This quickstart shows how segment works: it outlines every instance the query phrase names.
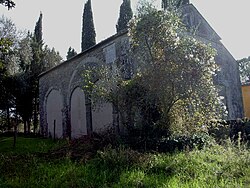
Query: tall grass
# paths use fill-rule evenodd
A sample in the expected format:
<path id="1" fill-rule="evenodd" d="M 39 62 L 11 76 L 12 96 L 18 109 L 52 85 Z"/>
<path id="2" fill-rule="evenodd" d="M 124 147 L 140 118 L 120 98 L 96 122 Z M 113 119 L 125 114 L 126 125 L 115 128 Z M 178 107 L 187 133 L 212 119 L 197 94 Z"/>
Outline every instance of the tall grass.
<path id="1" fill-rule="evenodd" d="M 74 161 L 66 157 L 52 159 L 32 154 L 32 150 L 38 151 L 32 144 L 29 150 L 29 154 L 11 155 L 1 152 L 2 145 L 0 148 L 0 187 L 96 187 L 167 187 L 171 188 L 180 187 L 184 188 L 219 187 L 247 187 L 250 182 L 250 150 L 239 142 L 235 144 L 228 140 L 222 145 L 214 144 L 201 150 L 195 149 L 191 151 L 176 152 L 171 154 L 165 153 L 140 153 L 133 150 L 122 147 L 115 148 L 107 147 L 102 150 L 98 151 L 96 156 L 86 162 Z M 52 147 L 50 142 L 46 143 L 44 148 Z"/>

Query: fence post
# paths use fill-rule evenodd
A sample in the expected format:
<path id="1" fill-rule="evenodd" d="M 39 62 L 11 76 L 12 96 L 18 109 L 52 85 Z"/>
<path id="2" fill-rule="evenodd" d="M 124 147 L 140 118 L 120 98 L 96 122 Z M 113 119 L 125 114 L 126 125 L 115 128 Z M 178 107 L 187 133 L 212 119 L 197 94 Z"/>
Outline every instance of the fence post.
<path id="1" fill-rule="evenodd" d="M 53 129 L 54 128 L 53 133 L 54 135 L 53 136 L 55 142 L 56 136 L 55 132 L 56 130 L 56 120 L 54 120 L 54 125 Z"/>

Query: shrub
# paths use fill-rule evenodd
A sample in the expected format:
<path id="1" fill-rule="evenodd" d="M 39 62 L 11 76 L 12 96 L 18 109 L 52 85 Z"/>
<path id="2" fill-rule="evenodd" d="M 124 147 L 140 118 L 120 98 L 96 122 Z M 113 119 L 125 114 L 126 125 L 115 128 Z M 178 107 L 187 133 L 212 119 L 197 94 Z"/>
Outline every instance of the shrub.
<path id="1" fill-rule="evenodd" d="M 158 151 L 161 152 L 173 152 L 177 150 L 180 151 L 182 151 L 186 149 L 195 149 L 193 148 L 201 149 L 205 146 L 211 145 L 214 141 L 212 137 L 205 133 L 198 133 L 200 134 L 195 134 L 187 136 L 172 136 L 159 140 L 158 145 Z"/>

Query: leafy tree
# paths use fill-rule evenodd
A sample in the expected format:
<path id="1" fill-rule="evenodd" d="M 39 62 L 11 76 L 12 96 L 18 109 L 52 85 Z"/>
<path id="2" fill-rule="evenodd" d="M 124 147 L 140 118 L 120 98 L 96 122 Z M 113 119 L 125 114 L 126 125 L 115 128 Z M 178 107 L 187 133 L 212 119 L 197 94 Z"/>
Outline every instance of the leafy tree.
<path id="1" fill-rule="evenodd" d="M 83 15 L 82 32 L 82 40 L 81 47 L 82 51 L 84 51 L 88 49 L 96 44 L 96 35 L 94 26 L 92 10 L 91 5 L 91 0 L 89 0 L 85 3 Z"/>
<path id="2" fill-rule="evenodd" d="M 4 5 L 5 6 L 9 9 L 14 8 L 15 7 L 15 3 L 11 0 L 0 0 L 0 4 Z"/>
<path id="3" fill-rule="evenodd" d="M 17 50 L 17 54 L 19 58 L 19 72 L 26 72 L 30 71 L 31 62 L 33 57 L 32 50 L 32 42 L 33 40 L 32 35 L 29 31 L 26 36 L 22 39 L 19 42 L 19 46 Z"/>
<path id="4" fill-rule="evenodd" d="M 220 119 L 224 114 L 224 106 L 218 94 L 218 90 L 213 83 L 213 77 L 218 68 L 214 60 L 215 53 L 214 49 L 189 35 L 185 35 L 186 31 L 181 21 L 176 12 L 168 11 L 159 11 L 151 5 L 145 4 L 139 7 L 137 16 L 131 21 L 129 31 L 131 50 L 130 48 L 133 64 L 133 70 L 134 74 L 130 80 L 123 79 L 119 60 L 112 68 L 105 68 L 96 74 L 99 77 L 98 84 L 91 86 L 92 96 L 100 94 L 117 106 L 120 114 L 121 120 L 128 128 L 140 127 L 145 138 L 149 137 L 149 133 L 156 134 L 154 130 L 158 127 L 164 128 L 167 133 L 189 134 L 201 131 L 206 131 L 206 124 L 213 119 Z M 90 79 L 85 79 L 87 84 Z"/>
<path id="5" fill-rule="evenodd" d="M 131 9 L 131 4 L 130 0 L 123 0 L 123 1 L 120 7 L 120 13 L 117 25 L 116 24 L 116 28 L 117 32 L 121 31 L 125 29 L 127 29 L 128 25 L 129 20 L 130 21 L 133 16 L 132 7 Z"/>
<path id="6" fill-rule="evenodd" d="M 52 68 L 56 66 L 62 62 L 62 58 L 59 53 L 59 52 L 56 51 L 55 48 L 50 49 L 46 44 L 45 47 L 43 50 L 43 58 L 44 70 L 47 70 Z"/>
<path id="7" fill-rule="evenodd" d="M 24 126 L 24 133 L 30 132 L 31 123 L 32 119 L 33 111 L 33 99 L 34 97 L 33 90 L 32 86 L 33 78 L 32 74 L 29 72 L 21 72 L 13 76 L 13 86 L 14 84 L 13 95 L 15 96 L 15 100 L 16 112 L 22 119 Z"/>
<path id="8" fill-rule="evenodd" d="M 75 56 L 76 54 L 77 56 L 77 53 L 74 49 L 74 48 L 69 47 L 66 58 L 67 58 L 67 60 Z"/>
<path id="9" fill-rule="evenodd" d="M 164 10 L 169 9 L 173 9 L 178 8 L 183 5 L 188 4 L 189 4 L 189 0 L 162 0 L 162 7 Z"/>
<path id="10" fill-rule="evenodd" d="M 32 122 L 36 130 L 38 123 L 38 77 L 40 73 L 60 63 L 62 59 L 58 52 L 54 48 L 50 49 L 46 44 L 44 48 L 44 43 L 42 37 L 42 15 L 41 13 L 35 28 L 34 34 L 21 32 L 17 30 L 15 25 L 11 20 L 4 17 L 5 16 L 0 17 L 0 114 L 7 117 L 2 117 L 11 129 L 10 125 L 11 113 L 18 117 L 24 123 L 25 127 L 24 132 L 30 132 Z"/>
<path id="11" fill-rule="evenodd" d="M 249 57 L 241 59 L 237 61 L 239 65 L 240 74 L 241 80 L 241 82 L 249 82 L 250 80 L 250 55 Z"/>
<path id="12" fill-rule="evenodd" d="M 12 128 L 11 127 L 10 122 L 10 110 L 13 104 L 13 97 L 11 93 L 11 87 L 9 86 L 12 86 L 11 81 L 11 74 L 13 74 L 13 72 L 11 71 L 13 67 L 11 66 L 13 62 L 14 58 L 14 48 L 15 48 L 17 44 L 18 36 L 17 30 L 15 26 L 11 20 L 6 18 L 3 15 L 0 19 L 0 109 L 6 116 L 8 129 Z"/>
<path id="13" fill-rule="evenodd" d="M 130 31 L 132 51 L 134 55 L 133 58 L 137 65 L 137 72 L 140 73 L 137 79 L 140 79 L 141 85 L 148 89 L 152 96 L 155 96 L 158 101 L 157 107 L 161 115 L 161 120 L 171 129 L 173 125 L 178 126 L 182 125 L 183 130 L 188 132 L 202 129 L 204 125 L 210 120 L 222 117 L 222 103 L 218 94 L 218 90 L 214 85 L 213 80 L 213 76 L 218 68 L 214 60 L 215 50 L 192 37 L 184 34 L 186 29 L 182 27 L 181 21 L 176 13 L 170 11 L 166 12 L 157 10 L 151 6 L 142 6 L 138 11 L 138 16 L 132 21 Z M 179 131 L 182 128 L 178 127 Z"/>

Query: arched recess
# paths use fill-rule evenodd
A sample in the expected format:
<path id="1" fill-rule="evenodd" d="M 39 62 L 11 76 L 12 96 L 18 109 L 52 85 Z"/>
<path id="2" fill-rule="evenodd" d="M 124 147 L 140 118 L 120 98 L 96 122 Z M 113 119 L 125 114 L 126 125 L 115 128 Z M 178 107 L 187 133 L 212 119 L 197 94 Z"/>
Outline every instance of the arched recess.
<path id="1" fill-rule="evenodd" d="M 111 103 L 105 103 L 107 102 L 100 103 L 99 101 L 92 109 L 92 127 L 94 132 L 97 132 L 103 130 L 109 126 L 112 126 L 113 122 L 113 108 Z"/>
<path id="2" fill-rule="evenodd" d="M 62 113 L 63 105 L 63 99 L 61 94 L 58 90 L 52 89 L 49 93 L 47 97 L 46 104 L 46 117 L 48 128 L 48 136 L 52 137 L 61 138 L 63 135 L 63 127 L 62 123 L 63 119 Z"/>
<path id="3" fill-rule="evenodd" d="M 85 95 L 81 88 L 79 87 L 78 87 L 74 89 L 71 96 L 70 105 L 71 123 L 71 137 L 73 138 L 77 138 L 83 135 L 87 135 L 86 116 L 85 96 Z"/>

